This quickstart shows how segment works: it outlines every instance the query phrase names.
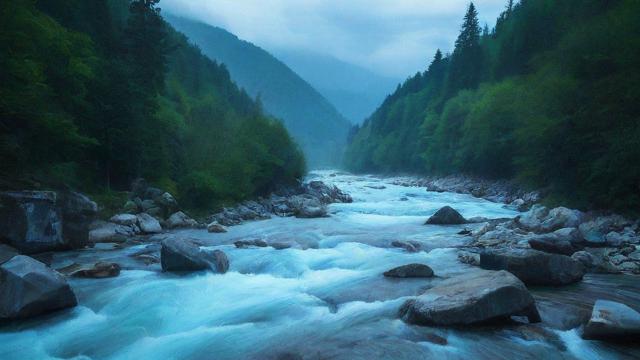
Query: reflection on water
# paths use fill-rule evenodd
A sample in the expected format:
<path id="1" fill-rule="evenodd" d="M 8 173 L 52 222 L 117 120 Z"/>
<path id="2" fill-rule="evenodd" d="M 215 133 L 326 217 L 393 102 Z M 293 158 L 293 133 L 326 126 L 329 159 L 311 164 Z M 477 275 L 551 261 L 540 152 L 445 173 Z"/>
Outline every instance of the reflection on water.
<path id="1" fill-rule="evenodd" d="M 544 320 L 542 326 L 518 325 L 461 329 L 408 326 L 397 318 L 397 310 L 404 301 L 450 276 L 478 270 L 458 262 L 454 247 L 465 244 L 469 239 L 456 234 L 464 226 L 424 226 L 425 219 L 443 205 L 452 205 L 465 216 L 512 217 L 517 214 L 497 204 L 460 194 L 426 192 L 424 188 L 406 188 L 389 184 L 390 180 L 346 175 L 330 176 L 331 172 L 323 171 L 311 175 L 338 185 L 353 196 L 355 203 L 330 205 L 332 217 L 320 219 L 275 218 L 234 227 L 226 234 L 210 234 L 202 230 L 186 230 L 179 233 L 225 251 L 230 258 L 231 270 L 225 275 L 202 273 L 181 276 L 159 272 L 157 265 L 149 267 L 132 261 L 118 278 L 99 280 L 70 280 L 81 302 L 77 308 L 40 319 L 0 328 L 0 359 L 368 359 L 415 359 L 419 358 L 488 359 L 540 358 L 549 359 L 605 359 L 638 357 L 638 349 L 581 340 L 575 329 L 597 298 L 616 299 L 637 308 L 640 301 L 637 281 L 632 277 L 605 275 L 589 276 L 580 284 L 560 289 L 533 288 Z M 413 262 L 427 263 L 438 276 L 432 279 L 385 279 L 381 274 L 392 267 Z M 289 243 L 293 247 L 282 251 L 271 248 L 237 249 L 231 243 L 242 238 L 262 238 L 269 242 Z M 393 240 L 418 240 L 426 251 L 411 254 L 389 246 Z M 112 258 L 131 259 L 125 255 L 138 250 L 132 248 L 109 253 Z M 59 254 L 55 261 L 59 264 L 72 260 L 77 254 Z M 84 252 L 82 256 L 105 256 L 94 252 Z"/>

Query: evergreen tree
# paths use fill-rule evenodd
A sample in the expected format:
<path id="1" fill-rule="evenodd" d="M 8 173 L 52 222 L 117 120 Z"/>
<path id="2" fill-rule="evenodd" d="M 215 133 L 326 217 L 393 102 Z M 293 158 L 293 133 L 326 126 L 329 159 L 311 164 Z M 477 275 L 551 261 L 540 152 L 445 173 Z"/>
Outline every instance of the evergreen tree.
<path id="1" fill-rule="evenodd" d="M 455 48 L 451 58 L 451 65 L 447 93 L 452 94 L 462 89 L 473 88 L 479 83 L 482 64 L 482 50 L 480 44 L 480 39 L 481 29 L 479 24 L 478 15 L 475 5 L 471 2 L 466 13 L 460 34 L 455 43 Z"/>

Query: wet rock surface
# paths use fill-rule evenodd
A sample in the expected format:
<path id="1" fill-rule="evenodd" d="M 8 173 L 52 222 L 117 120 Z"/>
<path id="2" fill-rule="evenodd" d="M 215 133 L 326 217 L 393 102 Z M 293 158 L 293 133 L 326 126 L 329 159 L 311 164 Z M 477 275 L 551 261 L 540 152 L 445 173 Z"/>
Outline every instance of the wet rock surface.
<path id="1" fill-rule="evenodd" d="M 220 273 L 225 273 L 229 267 L 229 262 L 225 253 L 219 250 L 209 250 L 203 249 L 195 243 L 187 239 L 172 238 L 163 241 L 161 251 L 161 263 L 163 271 L 176 271 L 180 272 L 206 270 L 210 270 Z"/>
<path id="2" fill-rule="evenodd" d="M 445 206 L 439 210 L 427 220 L 425 224 L 430 225 L 455 225 L 464 224 L 468 221 L 456 210 L 449 206 Z"/>
<path id="3" fill-rule="evenodd" d="M 426 278 L 434 276 L 434 271 L 427 265 L 414 263 L 416 264 L 409 264 L 397 267 L 387 271 L 382 274 L 386 277 L 395 278 Z"/>
<path id="4" fill-rule="evenodd" d="M 406 321 L 413 324 L 447 326 L 480 324 L 488 321 L 504 319 L 514 315 L 527 316 L 530 322 L 539 322 L 540 318 L 533 298 L 523 283 L 514 276 L 505 271 L 486 271 L 472 274 L 459 276 L 445 281 L 439 285 L 430 289 L 415 299 L 409 300 L 400 308 L 400 316 Z"/>
<path id="5" fill-rule="evenodd" d="M 598 300 L 594 305 L 591 317 L 584 327 L 582 336 L 586 339 L 593 340 L 598 339 L 602 340 L 621 341 L 630 341 L 634 342 L 640 340 L 640 313 L 626 305 L 612 301 Z"/>

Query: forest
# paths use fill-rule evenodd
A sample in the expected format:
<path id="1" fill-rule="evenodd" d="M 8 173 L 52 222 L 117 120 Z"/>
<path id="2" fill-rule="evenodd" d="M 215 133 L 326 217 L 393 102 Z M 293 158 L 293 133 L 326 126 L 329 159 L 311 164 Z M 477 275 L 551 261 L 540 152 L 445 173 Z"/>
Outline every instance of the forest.
<path id="1" fill-rule="evenodd" d="M 637 85 L 640 81 L 640 23 L 638 17 L 640 2 L 632 0 L 523 0 L 518 2 L 510 1 L 492 29 L 479 23 L 476 7 L 470 3 L 452 54 L 437 52 L 426 70 L 407 78 L 360 127 L 352 128 L 345 163 L 350 170 L 386 173 L 399 172 L 442 175 L 462 173 L 489 178 L 510 178 L 530 187 L 546 190 L 548 201 L 560 202 L 587 209 L 614 209 L 634 213 L 640 200 L 640 92 Z"/>
<path id="2" fill-rule="evenodd" d="M 205 208 L 266 193 L 279 186 L 295 183 L 305 173 L 305 160 L 300 150 L 280 121 L 265 115 L 260 104 L 233 83 L 225 66 L 208 59 L 182 35 L 164 21 L 157 0 L 37 0 L 13 0 L 0 3 L 0 23 L 4 24 L 0 37 L 0 186 L 5 189 L 24 188 L 75 188 L 94 194 L 105 194 L 128 189 L 132 180 L 140 176 L 177 195 L 184 207 Z"/>

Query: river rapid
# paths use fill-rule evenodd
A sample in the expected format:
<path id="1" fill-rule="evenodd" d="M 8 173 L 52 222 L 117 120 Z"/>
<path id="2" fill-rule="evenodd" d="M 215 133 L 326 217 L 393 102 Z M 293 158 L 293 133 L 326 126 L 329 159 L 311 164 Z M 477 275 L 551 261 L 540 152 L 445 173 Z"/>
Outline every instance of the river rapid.
<path id="1" fill-rule="evenodd" d="M 119 262 L 124 269 L 116 279 L 69 279 L 80 303 L 76 308 L 17 324 L 0 327 L 0 359 L 405 359 L 620 359 L 640 357 L 638 347 L 582 340 L 574 327 L 584 319 L 596 299 L 612 299 L 640 310 L 640 283 L 636 277 L 619 275 L 588 275 L 578 284 L 560 288 L 531 288 L 543 318 L 542 325 L 513 324 L 463 328 L 438 328 L 409 326 L 397 317 L 398 310 L 404 301 L 448 277 L 479 270 L 457 260 L 457 248 L 468 243 L 471 238 L 456 234 L 466 226 L 443 226 L 423 225 L 428 216 L 444 205 L 450 205 L 467 217 L 482 216 L 490 218 L 514 217 L 518 213 L 499 204 L 461 194 L 428 192 L 423 188 L 391 185 L 393 179 L 320 171 L 309 174 L 309 178 L 336 185 L 353 197 L 354 203 L 330 205 L 330 217 L 317 219 L 275 218 L 231 227 L 225 234 L 210 234 L 203 230 L 183 230 L 174 234 L 196 239 L 228 254 L 231 269 L 224 275 L 202 272 L 185 275 L 162 273 L 157 264 L 147 266 L 130 256 L 148 245 L 142 244 L 122 249 L 101 248 L 54 254 L 52 267 L 58 268 L 80 260 L 106 260 Z M 431 279 L 389 279 L 382 276 L 383 272 L 397 266 L 415 262 L 429 264 L 437 276 Z M 269 242 L 286 242 L 296 245 L 288 249 L 260 248 L 236 249 L 232 242 L 241 239 L 263 239 Z M 409 253 L 390 245 L 395 239 L 421 242 L 423 252 Z"/>

